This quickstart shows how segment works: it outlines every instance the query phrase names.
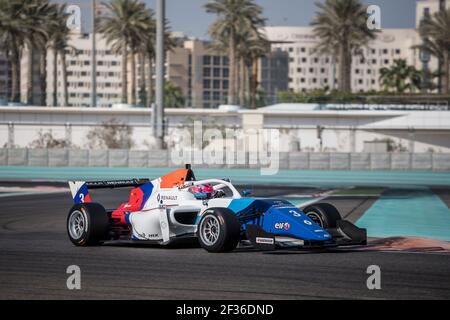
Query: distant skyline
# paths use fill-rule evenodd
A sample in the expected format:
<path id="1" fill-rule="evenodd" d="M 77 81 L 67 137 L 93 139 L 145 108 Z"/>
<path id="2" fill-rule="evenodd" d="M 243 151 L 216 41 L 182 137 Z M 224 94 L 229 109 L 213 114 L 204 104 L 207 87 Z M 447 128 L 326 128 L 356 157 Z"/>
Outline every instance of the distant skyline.
<path id="1" fill-rule="evenodd" d="M 214 15 L 206 13 L 203 7 L 209 0 L 166 0 L 167 8 L 166 14 L 171 26 L 172 31 L 180 31 L 190 36 L 204 39 L 208 38 L 208 26 L 216 19 Z M 257 0 L 255 1 L 264 8 L 264 15 L 268 20 L 267 24 L 270 26 L 308 26 L 314 17 L 317 10 L 315 4 L 316 0 Z M 415 28 L 415 12 L 416 0 L 362 0 L 367 4 L 380 5 L 382 12 L 382 28 Z M 90 8 L 91 0 L 80 0 L 72 1 L 54 0 L 57 2 L 63 2 L 71 4 L 80 4 L 83 11 L 83 23 L 86 28 L 90 29 Z M 153 9 L 155 9 L 156 0 L 145 0 L 144 2 Z M 100 0 L 98 3 L 105 2 Z"/>

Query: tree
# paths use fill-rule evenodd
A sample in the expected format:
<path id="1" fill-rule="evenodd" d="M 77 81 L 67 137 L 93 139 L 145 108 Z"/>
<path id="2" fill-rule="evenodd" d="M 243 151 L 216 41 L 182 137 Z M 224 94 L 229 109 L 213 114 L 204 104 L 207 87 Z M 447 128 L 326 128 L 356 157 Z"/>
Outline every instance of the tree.
<path id="1" fill-rule="evenodd" d="M 98 31 L 104 35 L 108 44 L 112 44 L 112 50 L 117 54 L 122 54 L 122 103 L 136 104 L 135 73 L 135 57 L 142 43 L 146 40 L 148 33 L 153 32 L 154 23 L 150 11 L 146 9 L 145 3 L 138 0 L 112 0 L 111 3 L 104 3 L 109 11 L 109 15 L 105 15 L 100 19 Z M 128 93 L 127 66 L 130 58 L 131 88 L 132 96 L 127 99 Z"/>
<path id="2" fill-rule="evenodd" d="M 351 77 L 352 55 L 361 52 L 361 48 L 368 45 L 368 42 L 376 38 L 376 31 L 367 29 L 367 19 L 366 6 L 363 5 L 360 0 L 327 0 L 324 2 L 316 2 L 319 12 L 311 24 L 314 29 L 314 34 L 321 40 L 316 48 L 319 53 L 331 55 L 338 59 L 339 64 L 338 87 L 340 91 L 351 92 Z"/>
<path id="3" fill-rule="evenodd" d="M 442 66 L 444 70 L 439 70 L 443 76 L 442 87 L 442 91 L 445 95 L 450 93 L 450 9 L 446 10 L 443 10 L 434 14 L 433 16 L 425 17 L 421 23 L 419 28 L 419 32 L 424 41 L 424 45 L 420 48 L 426 50 L 437 58 L 441 58 L 443 62 Z"/>
<path id="4" fill-rule="evenodd" d="M 153 101 L 153 64 L 156 57 L 156 21 L 154 17 L 154 12 L 149 8 L 149 12 L 152 22 L 144 39 L 138 47 L 138 52 L 141 62 L 141 86 L 139 95 L 141 96 L 141 101 L 143 101 L 145 96 L 145 102 L 146 107 L 150 108 Z M 170 26 L 167 20 L 165 26 L 165 48 L 166 52 L 171 50 L 177 45 L 170 34 Z M 145 95 L 145 85 L 147 94 Z"/>
<path id="5" fill-rule="evenodd" d="M 50 46 L 53 52 L 53 105 L 57 107 L 57 81 L 58 57 L 59 55 L 62 78 L 62 86 L 63 90 L 62 95 L 62 99 L 60 103 L 61 106 L 68 106 L 68 92 L 67 73 L 66 54 L 66 50 L 72 49 L 72 51 L 76 51 L 74 47 L 69 45 L 69 39 L 70 31 L 67 25 L 66 5 L 60 5 L 54 16 L 54 23 L 51 34 L 50 41 Z"/>
<path id="6" fill-rule="evenodd" d="M 380 69 L 380 82 L 387 92 L 388 91 L 393 89 L 395 93 L 402 94 L 408 91 L 412 92 L 420 87 L 421 79 L 421 72 L 417 70 L 414 66 L 409 66 L 406 60 L 402 59 L 396 59 L 391 67 L 387 68 Z"/>
<path id="7" fill-rule="evenodd" d="M 121 122 L 114 118 L 105 122 L 99 127 L 94 128 L 88 132 L 87 137 L 88 142 L 89 140 L 89 147 L 93 149 L 129 149 L 133 147 L 134 143 L 132 138 L 133 128 L 128 125 Z"/>
<path id="8" fill-rule="evenodd" d="M 185 100 L 184 95 L 181 88 L 175 85 L 171 82 L 170 81 L 166 81 L 164 90 L 165 104 L 167 107 L 174 108 L 183 108 L 185 105 Z"/>
<path id="9" fill-rule="evenodd" d="M 55 24 L 57 12 L 57 4 L 52 4 L 47 0 L 26 0 L 23 5 L 23 14 L 29 18 L 34 27 L 30 29 L 26 36 L 26 43 L 28 58 L 28 66 L 26 102 L 29 104 L 32 103 L 36 103 L 33 98 L 34 88 L 34 73 L 33 75 L 35 61 L 33 61 L 36 53 L 39 58 L 39 67 L 38 72 L 40 91 L 41 95 L 38 97 L 39 105 L 46 106 L 46 93 L 47 89 L 46 85 L 47 71 L 47 52 L 50 35 L 55 29 Z"/>
<path id="10" fill-rule="evenodd" d="M 20 102 L 20 57 L 22 50 L 29 40 L 28 34 L 38 29 L 33 25 L 33 21 L 29 16 L 25 14 L 26 5 L 24 5 L 24 1 L 14 0 L 0 0 L 0 46 L 4 51 L 11 65 L 11 78 L 12 85 L 10 95 L 11 102 Z"/>
<path id="11" fill-rule="evenodd" d="M 228 47 L 228 52 L 230 64 L 230 85 L 228 95 L 228 104 L 236 104 L 237 98 L 237 91 L 238 80 L 237 75 L 238 55 L 237 51 L 239 46 L 238 39 L 239 31 L 244 29 L 258 32 L 258 29 L 264 26 L 266 20 L 261 17 L 263 11 L 261 7 L 256 4 L 254 0 L 210 0 L 205 6 L 207 13 L 217 14 L 217 19 L 210 27 L 209 32 L 212 38 L 217 41 L 226 42 Z"/>
<path id="12" fill-rule="evenodd" d="M 31 148 L 42 149 L 52 149 L 63 148 L 67 148 L 71 145 L 64 139 L 58 139 L 53 136 L 53 134 L 52 130 L 46 131 L 48 132 L 43 132 L 43 130 L 39 130 L 38 135 L 38 137 L 29 144 L 30 149 Z"/>

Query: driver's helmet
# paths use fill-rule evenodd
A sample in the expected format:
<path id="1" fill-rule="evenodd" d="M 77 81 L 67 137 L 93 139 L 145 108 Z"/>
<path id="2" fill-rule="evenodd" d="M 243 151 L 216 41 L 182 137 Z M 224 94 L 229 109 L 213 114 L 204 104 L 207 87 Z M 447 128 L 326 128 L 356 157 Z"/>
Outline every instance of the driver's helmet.
<path id="1" fill-rule="evenodd" d="M 200 194 L 206 195 L 207 198 L 211 198 L 214 192 L 214 187 L 210 184 L 206 184 L 204 185 L 200 185 L 191 187 L 190 191 L 195 195 L 202 195 Z"/>

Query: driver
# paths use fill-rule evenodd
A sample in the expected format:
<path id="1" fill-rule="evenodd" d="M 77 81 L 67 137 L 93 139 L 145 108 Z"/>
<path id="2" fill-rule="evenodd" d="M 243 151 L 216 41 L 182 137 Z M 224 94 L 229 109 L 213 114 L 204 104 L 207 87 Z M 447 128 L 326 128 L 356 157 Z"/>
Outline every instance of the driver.
<path id="1" fill-rule="evenodd" d="M 225 192 L 223 190 L 219 190 L 215 191 L 213 186 L 210 184 L 204 184 L 206 185 L 201 185 L 195 186 L 190 188 L 190 192 L 193 193 L 196 198 L 209 199 L 219 198 L 223 198 L 225 196 Z"/>
<path id="2" fill-rule="evenodd" d="M 214 188 L 211 184 L 207 184 L 203 185 L 200 185 L 191 187 L 190 190 L 194 195 L 194 196 L 203 197 L 201 198 L 211 199 L 215 193 Z"/>

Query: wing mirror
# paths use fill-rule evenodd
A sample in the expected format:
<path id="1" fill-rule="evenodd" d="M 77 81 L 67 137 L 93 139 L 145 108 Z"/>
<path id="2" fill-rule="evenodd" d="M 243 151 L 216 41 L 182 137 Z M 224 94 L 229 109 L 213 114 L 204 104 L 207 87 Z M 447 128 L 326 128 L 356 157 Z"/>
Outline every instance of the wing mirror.
<path id="1" fill-rule="evenodd" d="M 246 197 L 250 196 L 252 193 L 252 191 L 250 190 L 244 190 L 242 193 L 243 196 Z"/>

